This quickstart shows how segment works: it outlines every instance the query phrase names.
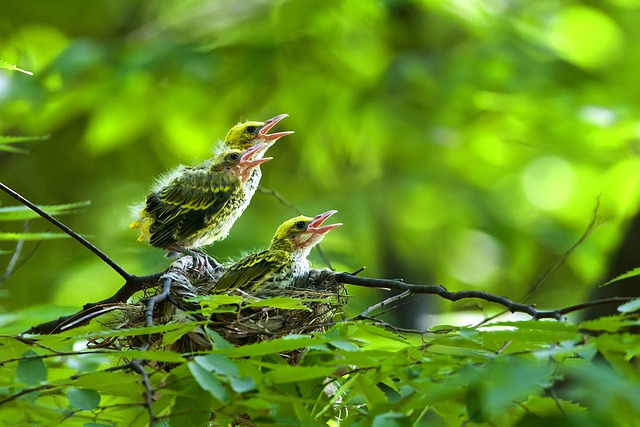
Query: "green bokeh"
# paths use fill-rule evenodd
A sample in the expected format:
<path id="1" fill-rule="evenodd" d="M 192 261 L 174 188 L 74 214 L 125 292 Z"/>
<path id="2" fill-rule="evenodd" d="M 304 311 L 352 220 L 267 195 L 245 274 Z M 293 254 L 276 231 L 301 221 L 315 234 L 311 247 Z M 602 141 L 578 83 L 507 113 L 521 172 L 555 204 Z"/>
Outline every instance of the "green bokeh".
<path id="1" fill-rule="evenodd" d="M 35 202 L 46 205 L 91 200 L 91 207 L 63 220 L 134 274 L 152 274 L 168 265 L 161 252 L 135 242 L 128 206 L 142 200 L 152 179 L 180 163 L 191 164 L 206 158 L 213 143 L 238 121 L 290 114 L 277 129 L 297 131 L 269 150 L 275 160 L 263 166 L 263 186 L 277 191 L 310 215 L 337 208 L 343 227 L 332 232 L 322 243 L 335 268 L 351 272 L 364 265 L 367 275 L 442 284 L 453 290 L 475 287 L 517 299 L 578 240 L 590 220 L 599 195 L 601 216 L 607 219 L 530 300 L 548 308 L 580 302 L 603 275 L 609 253 L 616 247 L 627 219 L 636 213 L 640 196 L 638 158 L 640 8 L 635 2 L 608 2 L 601 8 L 553 1 L 515 2 L 383 1 L 182 1 L 146 2 L 108 1 L 63 3 L 4 1 L 0 18 L 0 58 L 35 75 L 0 69 L 0 135 L 51 136 L 46 140 L 27 144 L 28 154 L 0 152 L 0 180 Z M 42 243 L 28 261 L 3 284 L 2 309 L 11 310 L 51 301 L 69 306 L 107 297 L 121 285 L 120 278 L 78 244 L 68 239 Z M 277 225 L 295 213 L 272 197 L 259 193 L 227 238 L 208 250 L 223 261 L 266 246 Z M 357 305 L 365 305 L 377 297 L 367 290 L 354 290 Z M 2 231 L 21 231 L 21 222 L 2 222 Z M 31 225 L 32 231 L 52 231 L 40 220 Z M 0 250 L 13 250 L 13 243 L 0 241 Z M 8 263 L 10 255 L 0 255 L 0 268 Z M 23 254 L 30 254 L 36 243 L 27 243 Z M 3 207 L 16 202 L 0 195 Z M 446 304 L 430 311 L 459 307 Z M 315 253 L 314 265 L 323 266 Z"/>

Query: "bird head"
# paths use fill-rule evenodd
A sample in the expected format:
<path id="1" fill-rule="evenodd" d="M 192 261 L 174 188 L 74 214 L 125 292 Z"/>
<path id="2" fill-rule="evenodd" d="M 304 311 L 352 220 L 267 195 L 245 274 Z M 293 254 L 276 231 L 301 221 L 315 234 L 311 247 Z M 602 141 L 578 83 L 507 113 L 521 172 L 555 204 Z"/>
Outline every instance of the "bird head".
<path id="1" fill-rule="evenodd" d="M 266 144 L 264 143 L 259 143 L 243 151 L 241 150 L 234 149 L 221 154 L 220 164 L 222 168 L 231 171 L 239 176 L 244 184 L 248 180 L 253 170 L 261 164 L 273 159 L 271 157 L 255 159 L 252 159 L 256 153 L 265 148 Z"/>
<path id="2" fill-rule="evenodd" d="M 239 124 L 230 129 L 225 138 L 227 145 L 233 149 L 238 149 L 243 150 L 260 143 L 265 143 L 264 149 L 260 151 L 259 155 L 263 154 L 268 148 L 280 138 L 295 133 L 291 131 L 278 132 L 270 134 L 268 133 L 279 121 L 288 116 L 288 114 L 281 114 L 263 122 L 255 121 L 250 121 Z"/>
<path id="3" fill-rule="evenodd" d="M 325 220 L 338 211 L 332 210 L 313 217 L 299 216 L 285 221 L 277 230 L 271 244 L 271 249 L 284 250 L 288 252 L 306 257 L 314 246 L 320 242 L 329 231 L 342 225 L 341 223 L 322 225 Z"/>

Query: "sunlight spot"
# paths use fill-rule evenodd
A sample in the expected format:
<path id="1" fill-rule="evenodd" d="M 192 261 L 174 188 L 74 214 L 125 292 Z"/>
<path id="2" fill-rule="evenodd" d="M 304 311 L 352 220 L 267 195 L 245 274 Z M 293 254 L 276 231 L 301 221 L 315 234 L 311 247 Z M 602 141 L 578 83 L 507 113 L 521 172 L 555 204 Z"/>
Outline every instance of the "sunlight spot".
<path id="1" fill-rule="evenodd" d="M 475 230 L 467 230 L 460 236 L 453 249 L 453 253 L 448 258 L 448 266 L 449 273 L 459 281 L 469 284 L 482 284 L 494 278 L 500 267 L 502 259 L 502 251 L 498 242 L 491 236 L 485 233 Z"/>
<path id="2" fill-rule="evenodd" d="M 612 110 L 602 107 L 590 105 L 591 106 L 585 106 L 579 110 L 579 116 L 584 122 L 592 124 L 603 127 L 608 127 L 616 123 L 616 114 Z"/>
<path id="3" fill-rule="evenodd" d="M 572 167 L 566 160 L 556 157 L 543 157 L 535 160 L 527 166 L 521 176 L 521 183 L 522 189 L 529 202 L 539 208 L 545 210 L 554 210 L 562 207 L 569 202 L 575 188 L 575 175 Z"/>
<path id="4" fill-rule="evenodd" d="M 5 99 L 9 91 L 10 85 L 10 80 L 6 73 L 0 73 L 0 99 Z"/>

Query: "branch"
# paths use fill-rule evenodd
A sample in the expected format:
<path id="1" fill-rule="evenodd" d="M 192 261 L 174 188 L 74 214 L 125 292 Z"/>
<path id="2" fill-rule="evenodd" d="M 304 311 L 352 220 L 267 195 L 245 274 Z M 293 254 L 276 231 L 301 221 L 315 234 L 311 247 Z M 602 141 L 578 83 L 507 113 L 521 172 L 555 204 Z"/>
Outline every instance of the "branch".
<path id="1" fill-rule="evenodd" d="M 564 315 L 598 305 L 612 304 L 630 301 L 635 297 L 617 297 L 595 300 L 575 305 L 553 310 L 537 310 L 534 305 L 523 304 L 512 301 L 508 298 L 499 296 L 482 291 L 469 290 L 465 291 L 452 292 L 440 285 L 422 285 L 406 283 L 400 280 L 372 278 L 368 278 L 356 276 L 346 273 L 336 273 L 333 277 L 336 281 L 340 283 L 373 288 L 382 288 L 409 291 L 413 293 L 428 294 L 434 294 L 451 301 L 457 301 L 463 299 L 473 298 L 483 300 L 501 305 L 508 309 L 511 313 L 519 312 L 527 314 L 536 319 L 550 318 L 558 320 L 562 320 Z"/>
<path id="2" fill-rule="evenodd" d="M 6 281 L 15 269 L 21 254 L 22 249 L 25 241 L 21 239 L 17 242 L 16 247 L 3 275 L 0 278 L 0 286 Z M 23 224 L 23 233 L 26 233 L 29 225 L 29 221 L 25 220 Z"/>
<path id="3" fill-rule="evenodd" d="M 67 234 L 84 246 L 92 252 L 108 265 L 117 273 L 126 280 L 127 280 L 132 276 L 127 272 L 104 253 L 84 238 L 62 223 L 47 213 L 36 205 L 13 190 L 1 182 L 0 183 L 0 189 L 1 189 L 15 199 L 29 208 Z"/>
<path id="4" fill-rule="evenodd" d="M 29 334 L 53 334 L 62 332 L 86 324 L 91 320 L 107 312 L 120 308 L 119 305 L 125 302 L 137 292 L 156 285 L 158 281 L 165 272 L 161 272 L 146 276 L 140 276 L 130 275 L 128 279 L 122 287 L 112 296 L 98 302 L 90 303 L 85 304 L 82 310 L 74 314 L 60 317 L 57 319 L 34 326 L 24 333 Z"/>

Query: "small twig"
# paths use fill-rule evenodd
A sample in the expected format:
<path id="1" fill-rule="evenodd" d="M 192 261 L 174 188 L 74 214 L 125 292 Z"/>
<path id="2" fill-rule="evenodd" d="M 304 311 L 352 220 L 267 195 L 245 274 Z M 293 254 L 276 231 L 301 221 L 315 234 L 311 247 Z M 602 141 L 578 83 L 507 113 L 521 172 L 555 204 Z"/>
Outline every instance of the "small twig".
<path id="1" fill-rule="evenodd" d="M 139 276 L 131 275 L 125 283 L 114 295 L 99 302 L 85 304 L 82 310 L 74 314 L 61 317 L 57 319 L 34 326 L 24 333 L 29 334 L 50 334 L 62 332 L 62 327 L 67 330 L 86 324 L 92 319 L 104 313 L 103 308 L 106 307 L 124 303 L 137 292 L 149 287 L 155 286 L 157 282 L 164 272 L 145 276 Z"/>
<path id="2" fill-rule="evenodd" d="M 146 391 L 145 396 L 145 406 L 147 410 L 149 417 L 149 427 L 153 427 L 157 420 L 152 406 L 153 400 L 153 390 L 149 379 L 149 375 L 145 369 L 141 361 L 136 359 L 128 363 L 132 369 L 138 372 L 142 378 L 142 382 L 144 386 Z"/>
<path id="3" fill-rule="evenodd" d="M 413 294 L 410 290 L 405 290 L 405 291 L 397 295 L 388 298 L 378 303 L 371 306 L 359 314 L 347 320 L 355 320 L 360 319 L 366 317 L 373 311 L 389 305 L 390 304 Z"/>
<path id="4" fill-rule="evenodd" d="M 596 199 L 596 205 L 593 211 L 592 217 L 587 227 L 578 240 L 567 250 L 564 253 L 556 263 L 550 268 L 535 282 L 531 288 L 519 301 L 523 303 L 527 301 L 549 277 L 553 275 L 557 269 L 561 267 L 575 250 L 584 242 L 597 226 L 601 225 L 598 214 L 600 202 L 599 195 Z"/>
<path id="5" fill-rule="evenodd" d="M 18 201 L 28 207 L 42 217 L 70 236 L 92 252 L 113 269 L 117 273 L 127 281 L 132 276 L 99 249 L 84 238 L 55 218 L 50 215 L 36 205 L 13 190 L 1 182 L 0 183 L 0 188 L 5 192 Z"/>
<path id="6" fill-rule="evenodd" d="M 277 191 L 259 186 L 258 189 L 261 193 L 273 196 L 275 198 L 282 204 L 290 208 L 299 215 L 304 215 L 304 213 L 293 203 L 288 200 Z M 317 244 L 315 247 L 321 258 L 325 264 L 329 269 L 334 270 L 328 257 L 322 249 L 320 244 Z"/>
<path id="7" fill-rule="evenodd" d="M 14 270 L 21 255 L 21 252 L 24 245 L 24 240 L 19 240 L 16 245 L 14 252 L 6 268 L 4 273 L 0 279 L 0 286 L 7 280 Z M 29 225 L 29 221 L 25 220 L 23 224 L 23 233 L 27 233 Z"/>
<path id="8" fill-rule="evenodd" d="M 562 266 L 573 252 L 583 243 L 596 227 L 600 225 L 598 213 L 600 200 L 599 202 L 599 195 L 596 199 L 596 205 L 593 212 L 591 220 L 583 233 L 577 241 L 566 251 L 564 253 L 559 260 L 540 277 L 523 297 L 519 299 L 519 302 L 523 303 L 527 301 L 539 288 L 558 268 Z M 489 322 L 506 313 L 508 311 L 502 311 L 486 318 L 474 326 L 477 327 Z"/>

